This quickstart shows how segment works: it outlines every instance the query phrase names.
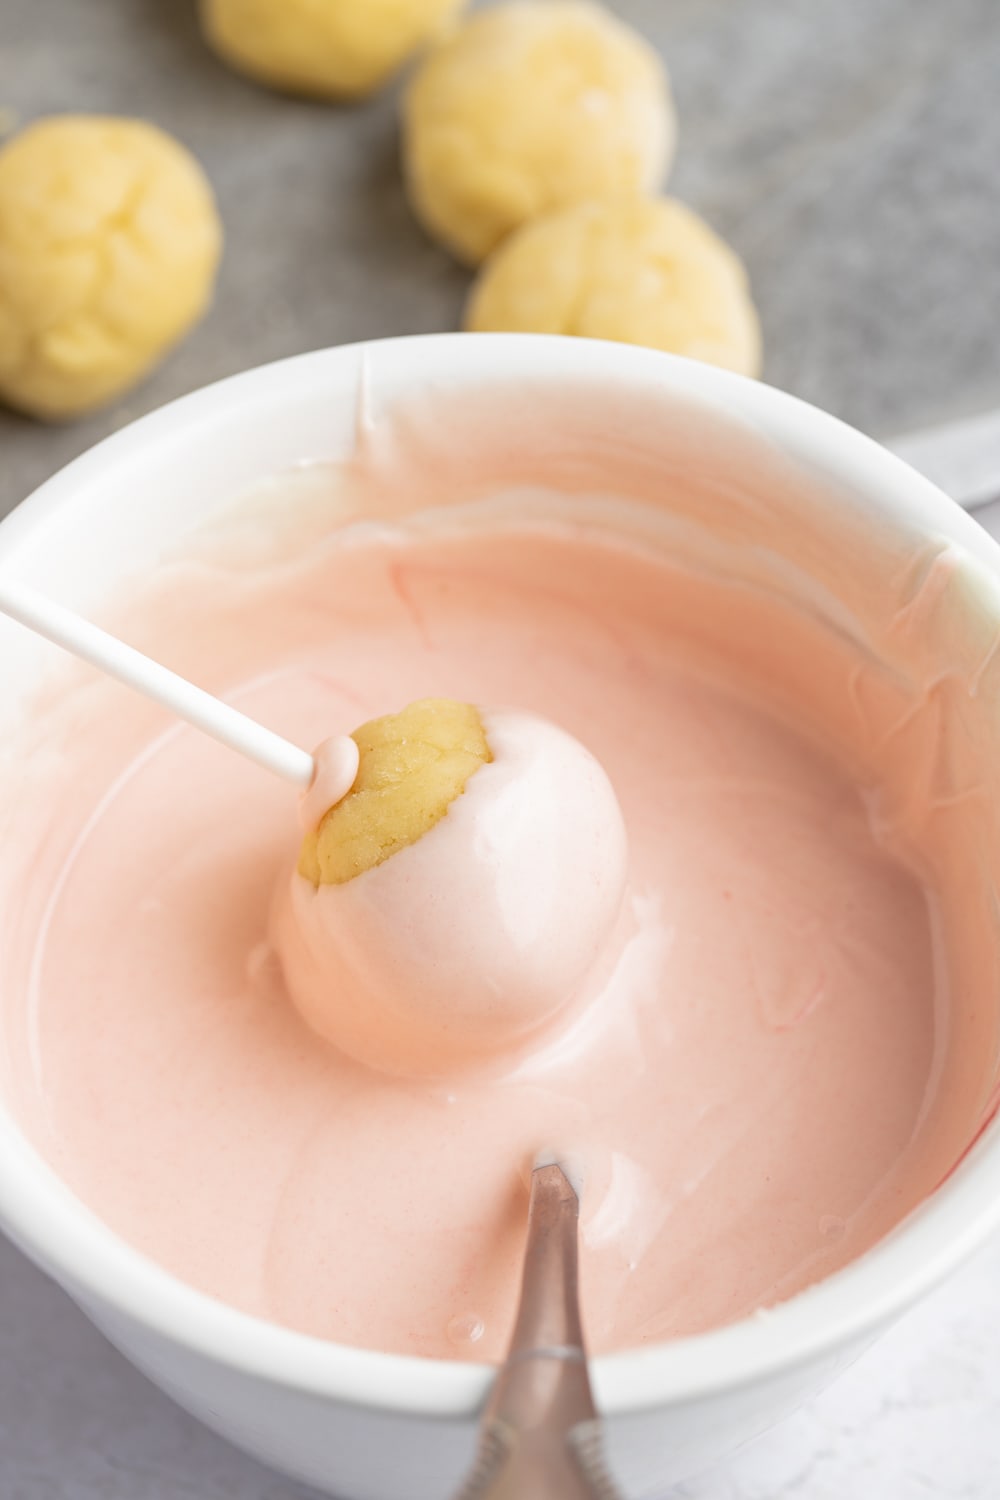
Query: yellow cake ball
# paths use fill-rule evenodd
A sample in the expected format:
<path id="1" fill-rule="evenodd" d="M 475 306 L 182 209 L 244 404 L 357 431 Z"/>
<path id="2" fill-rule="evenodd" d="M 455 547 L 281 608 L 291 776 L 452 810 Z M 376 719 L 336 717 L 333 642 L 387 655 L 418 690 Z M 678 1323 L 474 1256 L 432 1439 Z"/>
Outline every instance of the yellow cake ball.
<path id="1" fill-rule="evenodd" d="M 630 199 L 578 204 L 535 221 L 510 238 L 483 267 L 468 303 L 465 325 L 468 330 L 559 333 L 652 346 L 750 375 L 760 373 L 761 331 L 742 263 L 722 239 L 695 213 L 673 198 Z"/>
<path id="2" fill-rule="evenodd" d="M 258 81 L 277 88 L 316 97 L 352 99 L 365 96 L 386 82 L 416 49 L 435 39 L 447 22 L 459 12 L 466 0 L 199 0 L 203 30 L 210 45 L 228 64 Z"/>
<path id="3" fill-rule="evenodd" d="M 0 151 L 0 401 L 51 421 L 72 417 L 106 403 L 137 381 L 197 322 L 210 302 L 223 236 L 211 188 L 199 165 L 184 147 L 164 132 L 139 120 L 69 115 L 45 119 L 27 128 Z"/>
<path id="4" fill-rule="evenodd" d="M 598 5 L 582 0 L 510 0 L 474 15 L 426 59 L 409 88 L 404 107 L 404 162 L 411 203 L 425 227 L 460 259 L 475 265 L 520 224 L 561 205 L 620 191 L 655 191 L 663 182 L 675 148 L 676 123 L 666 75 L 659 56 L 645 40 Z"/>
<path id="5" fill-rule="evenodd" d="M 299 873 L 315 885 L 343 883 L 385 861 L 398 850 L 414 843 L 442 819 L 473 773 L 492 759 L 480 715 L 474 706 L 445 699 L 429 699 L 416 702 L 398 714 L 383 717 L 365 724 L 352 735 L 360 751 L 359 770 L 349 793 L 325 814 L 317 830 L 306 835 L 300 852 Z"/>

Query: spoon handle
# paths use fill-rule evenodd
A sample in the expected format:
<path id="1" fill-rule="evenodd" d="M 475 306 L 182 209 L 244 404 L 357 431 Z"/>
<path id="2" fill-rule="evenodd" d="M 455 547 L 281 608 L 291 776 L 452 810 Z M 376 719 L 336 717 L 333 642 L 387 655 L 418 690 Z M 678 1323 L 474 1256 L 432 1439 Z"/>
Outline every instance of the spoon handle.
<path id="1" fill-rule="evenodd" d="M 579 1198 L 560 1165 L 537 1166 L 532 1175 L 528 1229 L 520 1303 L 511 1344 L 484 1415 L 478 1458 L 457 1500 L 618 1500 L 619 1493 L 604 1466 L 600 1423 L 591 1393 L 579 1303 L 578 1266 Z"/>

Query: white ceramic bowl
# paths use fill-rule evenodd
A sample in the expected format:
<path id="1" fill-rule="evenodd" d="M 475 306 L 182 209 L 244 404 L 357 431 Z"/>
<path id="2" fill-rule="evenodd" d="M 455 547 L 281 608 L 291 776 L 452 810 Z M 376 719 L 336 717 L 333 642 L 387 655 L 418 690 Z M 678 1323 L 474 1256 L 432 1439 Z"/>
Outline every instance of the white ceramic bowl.
<path id="1" fill-rule="evenodd" d="M 878 522 L 911 538 L 948 537 L 979 558 L 981 574 L 1000 578 L 1000 549 L 943 495 L 875 444 L 826 415 L 774 389 L 703 366 L 626 346 L 523 336 L 435 336 L 318 352 L 247 373 L 185 398 L 116 434 L 50 480 L 0 527 L 0 565 L 83 607 L 101 599 L 117 580 L 149 567 L 212 507 L 302 460 L 337 459 L 353 444 L 359 388 L 373 389 L 379 402 L 475 387 L 522 390 L 526 419 L 546 390 L 598 393 L 606 432 L 591 435 L 613 446 L 629 413 L 642 409 L 647 418 L 628 432 L 630 451 L 667 472 L 678 433 L 694 405 L 721 434 L 739 427 L 742 441 L 791 458 Z M 435 1500 L 451 1492 L 473 1450 L 476 1415 L 490 1382 L 488 1368 L 390 1356 L 322 1343 L 248 1317 L 187 1288 L 115 1237 L 53 1175 L 0 1106 L 0 1222 L 12 1238 L 65 1288 L 135 1364 L 205 1422 L 278 1469 L 350 1500 Z M 770 1313 L 707 1335 L 598 1359 L 592 1368 L 596 1395 L 607 1420 L 611 1461 L 630 1495 L 652 1495 L 768 1426 L 827 1382 L 908 1306 L 963 1260 L 1000 1220 L 1000 1132 L 992 1125 L 932 1199 L 862 1260 Z M 0 739 L 20 712 L 49 649 L 0 621 Z M 710 474 L 719 450 L 707 442 L 698 460 Z"/>

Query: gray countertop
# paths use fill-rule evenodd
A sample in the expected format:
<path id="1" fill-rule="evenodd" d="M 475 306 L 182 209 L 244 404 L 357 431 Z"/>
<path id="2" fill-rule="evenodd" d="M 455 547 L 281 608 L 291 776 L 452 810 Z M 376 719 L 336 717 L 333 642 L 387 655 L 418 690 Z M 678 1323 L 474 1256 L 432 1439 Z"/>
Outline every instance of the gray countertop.
<path id="1" fill-rule="evenodd" d="M 878 435 L 1000 402 L 1000 106 L 1000 5 L 988 0 L 623 0 L 615 8 L 658 40 L 671 67 L 681 118 L 681 147 L 671 186 L 735 243 L 749 265 L 765 331 L 766 377 Z M 24 120 L 59 109 L 144 114 L 179 134 L 205 162 L 219 193 L 229 243 L 213 314 L 156 375 L 116 408 L 81 424 L 48 430 L 0 410 L 0 514 L 60 465 L 128 420 L 194 387 L 262 361 L 345 340 L 455 328 L 469 278 L 423 237 L 407 213 L 399 181 L 393 99 L 339 111 L 272 96 L 226 73 L 201 46 L 190 0 L 0 0 L 0 108 Z M 838 1500 L 859 1494 L 885 1500 L 993 1500 L 1000 1454 L 1000 1247 L 994 1246 L 914 1313 L 823 1397 L 717 1472 L 681 1488 L 685 1500 Z M 302 1493 L 244 1459 L 181 1413 L 122 1361 L 64 1297 L 7 1245 L 0 1243 L 0 1497 L 10 1500 L 289 1500 Z"/>
<path id="2" fill-rule="evenodd" d="M 616 8 L 659 42 L 673 75 L 681 122 L 680 149 L 671 185 L 736 245 L 748 263 L 765 330 L 766 378 L 879 435 L 1000 401 L 1000 109 L 993 103 L 1000 77 L 1000 15 L 994 0 L 622 0 Z M 394 99 L 342 111 L 277 97 L 231 75 L 202 47 L 191 0 L 0 0 L 0 107 L 25 120 L 56 109 L 143 113 L 178 134 L 205 162 L 219 195 L 229 238 L 217 302 L 210 317 L 155 376 L 117 407 L 82 424 L 47 430 L 0 412 L 0 514 L 64 462 L 125 421 L 181 393 L 254 364 L 319 346 L 392 334 L 456 328 L 469 277 L 425 239 L 409 215 L 399 181 Z"/>

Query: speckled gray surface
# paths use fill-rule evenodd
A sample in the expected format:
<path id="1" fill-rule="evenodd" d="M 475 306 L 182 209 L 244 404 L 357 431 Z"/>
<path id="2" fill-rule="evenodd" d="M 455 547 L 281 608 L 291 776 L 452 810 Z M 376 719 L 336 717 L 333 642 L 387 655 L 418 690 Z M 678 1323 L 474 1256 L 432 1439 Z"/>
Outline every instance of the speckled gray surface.
<path id="1" fill-rule="evenodd" d="M 671 67 L 681 118 L 681 145 L 672 184 L 736 244 L 748 261 L 766 332 L 766 377 L 879 435 L 1000 399 L 1000 171 L 1000 113 L 991 100 L 1000 79 L 1000 11 L 995 0 L 623 0 L 615 7 L 659 41 Z M 202 158 L 218 188 L 229 241 L 216 307 L 209 319 L 155 376 L 117 408 L 80 425 L 47 431 L 0 412 L 0 514 L 66 460 L 118 425 L 180 393 L 250 365 L 332 342 L 456 327 L 469 278 L 422 236 L 407 212 L 398 178 L 394 100 L 342 111 L 280 98 L 231 76 L 200 44 L 191 0 L 0 0 L 0 104 L 25 120 L 56 109 L 109 110 L 145 114 L 179 134 Z"/>
<path id="2" fill-rule="evenodd" d="M 656 38 L 669 58 L 681 114 L 683 141 L 672 185 L 736 243 L 749 263 L 765 329 L 768 378 L 879 435 L 1000 401 L 1000 107 L 1000 5 L 991 0 L 624 0 L 616 8 Z M 217 187 L 229 234 L 217 305 L 208 321 L 146 385 L 109 413 L 72 427 L 47 430 L 0 411 L 0 512 L 100 436 L 169 398 L 246 366 L 330 342 L 455 327 L 468 278 L 423 238 L 408 216 L 398 181 L 392 99 L 345 112 L 270 96 L 227 74 L 200 46 L 190 0 L 0 0 L 0 105 L 26 120 L 51 110 L 96 109 L 145 114 L 180 134 L 204 160 Z M 681 1488 L 683 1500 L 995 1499 L 1000 1458 L 1000 1246 L 994 1246 L 916 1311 L 822 1398 L 719 1470 Z M 292 1500 L 305 1494 L 244 1459 L 172 1406 L 110 1348 L 73 1306 L 10 1246 L 0 1242 L 0 1500 Z"/>

